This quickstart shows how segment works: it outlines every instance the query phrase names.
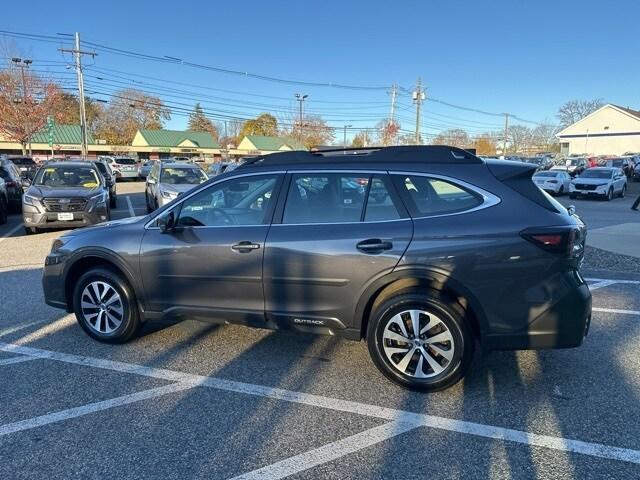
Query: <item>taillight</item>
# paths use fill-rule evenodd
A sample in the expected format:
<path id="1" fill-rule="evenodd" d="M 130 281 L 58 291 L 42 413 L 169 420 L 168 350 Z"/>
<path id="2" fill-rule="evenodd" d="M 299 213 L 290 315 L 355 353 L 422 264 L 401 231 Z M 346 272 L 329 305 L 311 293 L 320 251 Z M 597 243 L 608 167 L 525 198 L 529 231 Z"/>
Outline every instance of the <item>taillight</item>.
<path id="1" fill-rule="evenodd" d="M 584 227 L 572 226 L 567 227 L 531 228 L 521 232 L 521 236 L 540 248 L 551 253 L 568 258 L 578 258 L 583 255 L 586 231 Z"/>

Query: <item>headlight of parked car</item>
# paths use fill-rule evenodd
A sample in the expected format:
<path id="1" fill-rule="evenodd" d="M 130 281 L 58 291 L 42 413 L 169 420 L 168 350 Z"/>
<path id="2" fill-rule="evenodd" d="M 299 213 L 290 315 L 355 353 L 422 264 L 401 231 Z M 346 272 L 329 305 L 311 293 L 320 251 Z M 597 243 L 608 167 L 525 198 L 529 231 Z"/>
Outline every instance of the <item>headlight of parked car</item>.
<path id="1" fill-rule="evenodd" d="M 38 207 L 39 203 L 39 198 L 25 194 L 23 196 L 23 200 L 24 204 L 34 206 Z"/>
<path id="2" fill-rule="evenodd" d="M 161 189 L 160 192 L 163 198 L 172 200 L 178 197 L 178 192 L 173 191 L 169 190 Z"/>
<path id="3" fill-rule="evenodd" d="M 106 192 L 102 192 L 101 194 L 95 195 L 90 198 L 90 200 L 96 204 L 106 203 L 107 199 L 107 194 Z"/>

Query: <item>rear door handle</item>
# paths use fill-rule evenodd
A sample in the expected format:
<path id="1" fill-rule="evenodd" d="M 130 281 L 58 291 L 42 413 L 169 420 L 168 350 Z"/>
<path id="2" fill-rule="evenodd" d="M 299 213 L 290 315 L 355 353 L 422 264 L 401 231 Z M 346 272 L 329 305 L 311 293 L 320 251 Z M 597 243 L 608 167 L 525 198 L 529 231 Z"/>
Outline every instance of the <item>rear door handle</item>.
<path id="1" fill-rule="evenodd" d="M 231 246 L 231 249 L 237 252 L 242 253 L 247 253 L 256 250 L 260 248 L 260 244 L 254 243 L 250 241 L 242 241 L 238 243 Z"/>
<path id="2" fill-rule="evenodd" d="M 389 250 L 393 248 L 392 242 L 388 241 L 384 241 L 380 239 L 368 239 L 360 242 L 356 245 L 357 249 L 363 252 L 368 253 L 378 253 L 385 250 Z"/>

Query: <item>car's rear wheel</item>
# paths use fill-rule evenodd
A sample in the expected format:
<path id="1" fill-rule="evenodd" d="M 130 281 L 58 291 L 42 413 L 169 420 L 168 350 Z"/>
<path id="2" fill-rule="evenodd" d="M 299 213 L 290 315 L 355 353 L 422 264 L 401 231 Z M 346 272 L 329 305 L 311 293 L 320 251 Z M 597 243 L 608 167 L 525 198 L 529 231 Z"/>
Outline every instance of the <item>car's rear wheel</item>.
<path id="1" fill-rule="evenodd" d="M 88 270 L 78 279 L 73 292 L 73 306 L 76 317 L 80 325 L 87 334 L 97 340 L 109 343 L 119 343 L 126 342 L 134 336 L 140 325 L 140 320 L 135 295 L 130 285 L 120 274 L 108 268 L 99 267 Z"/>
<path id="2" fill-rule="evenodd" d="M 375 365 L 388 378 L 404 387 L 424 391 L 436 391 L 450 387 L 462 378 L 470 366 L 475 346 L 475 341 L 462 309 L 457 303 L 433 290 L 426 293 L 416 292 L 399 294 L 383 302 L 372 314 L 367 333 L 368 348 Z"/>
<path id="3" fill-rule="evenodd" d="M 8 206 L 7 201 L 4 197 L 0 197 L 0 224 L 4 224 L 7 222 L 8 216 Z"/>

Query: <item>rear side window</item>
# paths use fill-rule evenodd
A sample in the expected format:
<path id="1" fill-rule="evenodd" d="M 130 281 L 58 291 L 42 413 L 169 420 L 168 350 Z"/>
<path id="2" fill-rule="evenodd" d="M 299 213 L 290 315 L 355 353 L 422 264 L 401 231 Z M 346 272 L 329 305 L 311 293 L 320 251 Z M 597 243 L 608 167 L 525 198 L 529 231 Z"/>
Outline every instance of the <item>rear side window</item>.
<path id="1" fill-rule="evenodd" d="M 394 180 L 407 201 L 410 212 L 414 217 L 438 215 L 457 213 L 472 209 L 482 204 L 483 200 L 481 196 L 461 186 L 445 180 L 416 175 L 394 175 Z"/>
<path id="2" fill-rule="evenodd" d="M 355 174 L 348 174 L 331 173 L 327 174 L 293 174 L 284 210 L 283 224 L 333 223 L 359 222 L 361 219 L 367 187 L 370 180 L 368 176 L 361 177 Z"/>
<path id="3" fill-rule="evenodd" d="M 399 213 L 393 202 L 389 192 L 389 188 L 381 177 L 374 176 L 371 181 L 368 194 L 364 221 L 384 221 L 395 220 L 401 218 Z"/>

